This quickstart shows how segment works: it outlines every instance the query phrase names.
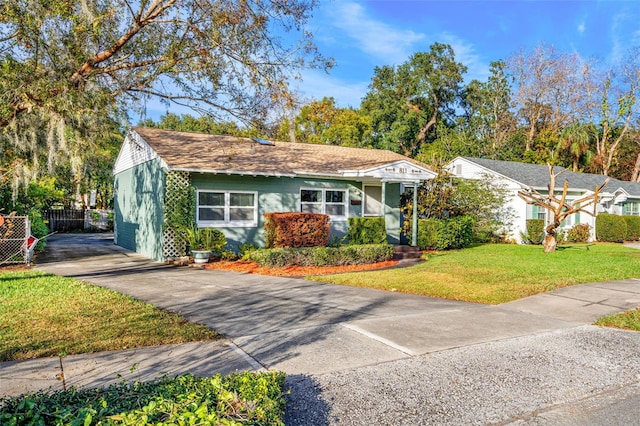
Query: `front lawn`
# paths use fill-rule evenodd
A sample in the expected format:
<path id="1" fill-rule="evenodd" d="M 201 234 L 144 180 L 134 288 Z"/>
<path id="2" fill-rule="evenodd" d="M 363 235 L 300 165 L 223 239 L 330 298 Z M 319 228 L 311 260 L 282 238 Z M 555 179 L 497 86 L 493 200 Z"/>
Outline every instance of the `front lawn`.
<path id="1" fill-rule="evenodd" d="M 488 304 L 497 304 L 572 285 L 592 282 L 640 277 L 640 250 L 628 248 L 618 244 L 600 244 L 590 245 L 561 245 L 555 253 L 544 254 L 541 246 L 521 245 L 482 245 L 462 250 L 426 254 L 428 261 L 413 267 L 379 271 L 323 276 L 312 276 L 307 278 L 317 281 L 365 287 Z"/>
<path id="2" fill-rule="evenodd" d="M 178 315 L 160 310 L 153 306 L 109 290 L 72 279 L 34 271 L 0 272 L 0 361 L 21 360 L 41 357 L 107 351 L 155 345 L 217 339 L 221 336 L 202 325 L 190 323 Z"/>

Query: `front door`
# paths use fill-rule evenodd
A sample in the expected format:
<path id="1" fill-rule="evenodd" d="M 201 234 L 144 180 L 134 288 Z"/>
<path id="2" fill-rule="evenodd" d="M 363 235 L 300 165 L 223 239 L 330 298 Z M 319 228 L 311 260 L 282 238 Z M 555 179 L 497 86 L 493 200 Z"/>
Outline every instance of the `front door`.
<path id="1" fill-rule="evenodd" d="M 364 216 L 382 216 L 382 186 L 364 186 Z"/>

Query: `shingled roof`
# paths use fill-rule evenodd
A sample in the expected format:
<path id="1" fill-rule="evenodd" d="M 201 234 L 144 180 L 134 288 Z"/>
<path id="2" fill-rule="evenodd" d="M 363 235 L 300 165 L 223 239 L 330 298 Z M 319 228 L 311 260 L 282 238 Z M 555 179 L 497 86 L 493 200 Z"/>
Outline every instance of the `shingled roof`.
<path id="1" fill-rule="evenodd" d="M 547 165 L 542 165 L 467 157 L 461 157 L 468 161 L 472 162 L 502 175 L 522 184 L 536 188 L 546 188 L 549 183 L 549 170 Z M 573 172 L 560 166 L 554 166 L 554 173 L 562 173 L 557 180 L 557 185 L 561 186 L 566 179 L 569 183 L 569 187 L 573 189 L 588 190 L 592 191 L 596 186 L 600 186 L 607 177 L 598 174 L 580 173 Z M 617 190 L 622 189 L 630 195 L 636 196 L 640 197 L 640 183 L 624 181 L 611 178 L 609 183 L 606 188 L 606 191 L 611 193 Z"/>
<path id="2" fill-rule="evenodd" d="M 253 139 L 241 137 L 184 132 L 138 127 L 132 128 L 158 155 L 171 169 L 209 172 L 278 175 L 318 174 L 327 175 L 343 175 L 345 171 L 356 171 L 367 170 L 401 161 L 406 161 L 420 168 L 431 170 L 428 166 L 405 156 L 386 150 L 382 150 L 302 143 L 274 142 L 270 145 L 263 145 Z"/>

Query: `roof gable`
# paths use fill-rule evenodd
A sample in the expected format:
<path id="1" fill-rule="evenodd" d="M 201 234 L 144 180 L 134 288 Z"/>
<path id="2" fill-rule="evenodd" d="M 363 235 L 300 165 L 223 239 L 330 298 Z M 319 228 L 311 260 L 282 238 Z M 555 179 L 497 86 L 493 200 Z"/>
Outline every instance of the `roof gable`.
<path id="1" fill-rule="evenodd" d="M 251 175 L 292 176 L 306 175 L 332 177 L 370 177 L 385 178 L 384 168 L 392 168 L 396 170 L 387 170 L 387 177 L 402 180 L 423 180 L 431 178 L 436 175 L 426 165 L 392 151 L 301 143 L 275 142 L 271 145 L 265 145 L 248 138 L 173 131 L 136 127 L 130 132 L 134 140 L 137 134 L 166 165 L 168 169 L 200 172 Z M 401 173 L 401 167 L 405 172 Z"/>

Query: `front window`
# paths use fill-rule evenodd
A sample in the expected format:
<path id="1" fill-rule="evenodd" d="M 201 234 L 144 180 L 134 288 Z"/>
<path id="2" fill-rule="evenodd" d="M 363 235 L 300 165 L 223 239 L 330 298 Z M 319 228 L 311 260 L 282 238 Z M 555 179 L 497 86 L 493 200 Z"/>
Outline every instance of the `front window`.
<path id="1" fill-rule="evenodd" d="M 197 196 L 197 218 L 198 226 L 257 226 L 257 193 L 252 192 L 210 191 L 198 191 Z"/>
<path id="2" fill-rule="evenodd" d="M 640 215 L 640 202 L 627 202 L 625 206 L 625 214 L 628 215 Z"/>
<path id="3" fill-rule="evenodd" d="M 325 189 L 301 189 L 301 202 L 300 211 L 305 212 L 327 214 L 333 219 L 346 219 L 347 213 L 347 193 L 345 190 Z"/>

